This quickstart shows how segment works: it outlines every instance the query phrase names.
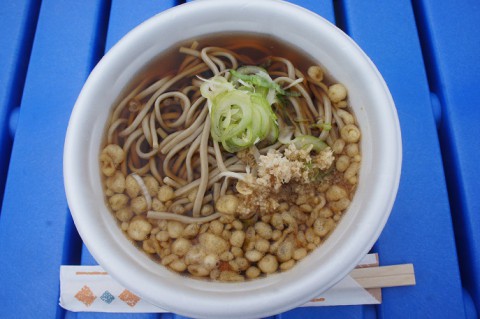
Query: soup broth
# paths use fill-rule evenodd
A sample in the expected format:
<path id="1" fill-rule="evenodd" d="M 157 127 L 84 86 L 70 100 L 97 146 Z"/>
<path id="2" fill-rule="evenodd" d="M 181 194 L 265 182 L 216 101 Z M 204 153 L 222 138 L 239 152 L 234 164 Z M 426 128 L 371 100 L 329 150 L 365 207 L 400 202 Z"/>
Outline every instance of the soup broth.
<path id="1" fill-rule="evenodd" d="M 349 103 L 347 89 L 330 76 L 319 61 L 315 61 L 305 53 L 269 36 L 250 34 L 218 34 L 179 44 L 154 60 L 137 75 L 116 102 L 106 127 L 100 158 L 100 164 L 104 185 L 106 204 L 131 242 L 161 265 L 182 275 L 225 282 L 249 280 L 289 270 L 324 242 L 347 210 L 355 193 L 361 160 L 360 145 L 361 133 Z"/>

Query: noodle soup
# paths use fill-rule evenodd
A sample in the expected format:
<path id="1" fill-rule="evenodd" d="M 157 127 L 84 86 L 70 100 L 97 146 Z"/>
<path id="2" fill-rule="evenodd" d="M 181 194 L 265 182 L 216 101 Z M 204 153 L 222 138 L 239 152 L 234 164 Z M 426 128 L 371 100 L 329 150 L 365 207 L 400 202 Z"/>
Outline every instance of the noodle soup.
<path id="1" fill-rule="evenodd" d="M 347 88 L 328 76 L 328 71 L 300 50 L 286 46 L 274 38 L 247 34 L 223 34 L 184 43 L 152 62 L 134 81 L 114 107 L 106 128 L 100 159 L 107 205 L 127 237 L 154 260 L 175 272 L 197 278 L 207 278 L 219 281 L 243 281 L 289 270 L 324 242 L 345 213 L 355 193 L 361 160 L 359 147 L 361 134 L 348 100 Z"/>

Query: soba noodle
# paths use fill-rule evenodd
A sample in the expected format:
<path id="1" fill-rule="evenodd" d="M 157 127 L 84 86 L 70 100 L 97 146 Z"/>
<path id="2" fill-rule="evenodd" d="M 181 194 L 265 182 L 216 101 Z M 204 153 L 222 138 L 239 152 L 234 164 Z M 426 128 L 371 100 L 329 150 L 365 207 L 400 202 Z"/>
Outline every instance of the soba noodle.
<path id="1" fill-rule="evenodd" d="M 324 76 L 325 72 L 321 66 L 311 65 L 305 70 L 283 56 L 275 56 L 265 47 L 259 45 L 201 46 L 197 41 L 188 47 L 182 46 L 178 51 L 183 57 L 176 70 L 144 78 L 114 107 L 107 127 L 100 160 L 108 206 L 129 238 L 154 259 L 171 270 L 194 277 L 204 277 L 222 281 L 239 281 L 290 269 L 325 240 L 350 204 L 357 184 L 361 157 L 359 150 L 360 131 L 348 103 L 346 88 Z M 206 96 L 201 85 L 217 88 L 219 83 L 231 90 L 247 91 L 239 95 L 264 93 L 261 101 L 269 101 L 270 137 L 265 134 L 243 148 L 215 138 L 215 97 Z M 233 123 L 239 109 L 232 109 L 222 118 L 220 130 Z M 246 54 L 246 49 L 257 51 L 257 58 Z M 242 142 L 250 132 L 246 131 L 239 135 Z"/>

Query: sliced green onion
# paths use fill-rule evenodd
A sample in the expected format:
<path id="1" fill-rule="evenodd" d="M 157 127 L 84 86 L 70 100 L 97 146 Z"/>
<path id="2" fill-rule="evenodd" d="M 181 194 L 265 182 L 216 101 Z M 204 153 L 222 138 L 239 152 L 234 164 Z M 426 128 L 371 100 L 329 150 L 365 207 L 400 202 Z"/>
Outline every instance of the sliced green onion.
<path id="1" fill-rule="evenodd" d="M 270 143 L 275 142 L 278 136 L 278 127 L 275 122 L 276 117 L 266 99 L 260 94 L 235 89 L 231 91 L 221 93 L 211 100 L 212 106 L 210 115 L 212 120 L 211 131 L 212 138 L 221 143 L 224 149 L 229 152 L 233 153 L 249 147 L 267 138 Z"/>
<path id="2" fill-rule="evenodd" d="M 312 146 L 312 150 L 316 152 L 319 152 L 323 150 L 328 146 L 325 142 L 318 138 L 310 135 L 303 135 L 295 138 L 292 142 L 295 145 L 297 149 L 306 149 L 310 147 L 310 145 Z"/>
<path id="3" fill-rule="evenodd" d="M 211 133 L 213 138 L 218 141 L 229 139 L 241 133 L 251 124 L 252 110 L 250 95 L 245 91 L 234 90 L 232 91 L 222 93 L 214 98 L 212 102 L 211 115 L 212 120 Z"/>
<path id="4" fill-rule="evenodd" d="M 332 124 L 330 123 L 315 123 L 317 124 L 312 124 L 311 127 L 314 128 L 318 128 L 324 131 L 330 131 L 332 128 Z"/>
<path id="5" fill-rule="evenodd" d="M 278 93 L 285 96 L 300 96 L 300 93 L 291 91 L 287 91 L 282 89 L 280 85 L 272 80 L 266 71 L 258 67 L 243 67 L 246 68 L 250 68 L 247 70 L 253 70 L 260 69 L 254 74 L 249 74 L 245 71 L 241 72 L 242 67 L 238 71 L 232 70 L 229 71 L 235 79 L 241 83 L 243 82 L 255 87 L 257 90 L 264 89 L 274 89 Z M 267 91 L 265 95 L 269 92 Z"/>
<path id="6" fill-rule="evenodd" d="M 280 135 L 276 116 L 272 109 L 271 105 L 275 102 L 277 93 L 284 90 L 276 83 L 270 77 L 264 69 L 254 66 L 245 66 L 231 72 L 232 78 L 229 82 L 224 76 L 218 75 L 210 79 L 204 79 L 200 89 L 201 93 L 208 101 L 211 119 L 211 135 L 214 140 L 221 143 L 225 150 L 232 153 L 248 148 L 262 141 L 268 145 L 275 143 Z"/>
<path id="7" fill-rule="evenodd" d="M 273 144 L 279 139 L 279 135 L 280 131 L 276 121 L 271 120 L 269 134 L 265 137 L 265 141 L 267 145 L 269 145 Z"/>
<path id="8" fill-rule="evenodd" d="M 278 141 L 282 143 L 283 144 L 288 144 L 292 141 L 292 137 L 294 133 L 295 129 L 293 126 L 286 125 L 281 118 L 278 121 L 279 132 Z"/>
<path id="9" fill-rule="evenodd" d="M 216 96 L 221 93 L 228 91 L 232 91 L 234 88 L 233 84 L 228 81 L 225 77 L 221 76 L 216 76 L 208 80 L 198 77 L 205 82 L 200 86 L 200 91 L 203 97 L 208 98 L 206 99 L 212 98 Z"/>

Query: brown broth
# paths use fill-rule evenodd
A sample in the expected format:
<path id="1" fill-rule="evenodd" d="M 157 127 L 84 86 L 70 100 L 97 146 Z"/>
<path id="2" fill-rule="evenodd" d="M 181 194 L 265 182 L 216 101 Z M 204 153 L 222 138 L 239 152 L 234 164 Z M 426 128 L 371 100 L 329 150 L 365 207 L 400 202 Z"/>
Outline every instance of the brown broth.
<path id="1" fill-rule="evenodd" d="M 214 46 L 224 48 L 237 47 L 242 48 L 234 51 L 251 57 L 255 61 L 261 61 L 270 56 L 276 56 L 283 57 L 291 61 L 295 67 L 305 74 L 309 66 L 314 65 L 321 65 L 320 61 L 315 61 L 310 55 L 301 49 L 288 44 L 273 36 L 263 34 L 245 33 L 221 33 L 200 37 L 190 39 L 179 43 L 170 48 L 150 62 L 141 70 L 138 73 L 122 93 L 117 101 L 118 102 L 131 91 L 131 89 L 147 77 L 160 78 L 177 70 L 180 65 L 185 58 L 186 55 L 177 52 L 181 46 L 188 47 L 196 40 L 202 47 Z M 335 82 L 327 73 L 324 81 L 327 85 Z"/>
<path id="2" fill-rule="evenodd" d="M 291 61 L 295 68 L 306 75 L 308 68 L 313 65 L 321 65 L 305 52 L 298 48 L 288 45 L 274 37 L 266 35 L 238 33 L 220 33 L 209 36 L 192 39 L 178 44 L 167 50 L 146 65 L 127 86 L 115 103 L 116 107 L 138 84 L 146 79 L 151 83 L 168 75 L 175 74 L 187 55 L 177 52 L 181 46 L 189 47 L 195 40 L 203 47 L 213 46 L 231 49 L 240 54 L 245 55 L 252 59 L 254 65 L 265 63 L 269 56 L 283 57 Z M 304 248 L 308 246 L 301 241 L 309 241 L 308 254 L 314 249 L 311 244 L 318 248 L 328 235 L 319 235 L 320 229 L 312 240 L 308 239 L 308 229 L 313 230 L 316 220 L 308 222 L 312 211 L 308 212 L 309 208 L 322 202 L 322 197 L 331 185 L 338 185 L 344 188 L 348 192 L 347 199 L 351 200 L 355 191 L 356 183 L 352 185 L 343 177 L 343 173 L 336 170 L 334 164 L 321 183 L 310 185 L 287 185 L 282 194 L 273 197 L 280 202 L 288 202 L 289 208 L 292 212 L 292 216 L 298 216 L 298 226 L 292 239 L 289 233 L 285 237 L 295 243 L 295 248 Z M 259 221 L 265 219 L 266 223 L 271 223 L 266 216 L 258 216 L 258 220 L 248 219 L 241 220 L 243 231 L 247 233 L 246 242 L 254 239 L 248 238 L 248 229 Z M 217 271 L 231 271 L 234 267 L 229 261 L 220 259 L 216 267 Z M 344 212 L 329 212 L 323 212 L 330 223 L 337 223 Z M 158 233 L 148 235 L 147 239 L 135 241 L 128 237 L 140 250 L 146 250 L 141 245 Z M 134 157 L 132 160 L 137 168 L 147 164 L 148 160 Z M 186 80 L 175 84 L 168 91 L 174 90 L 189 85 Z M 160 264 L 165 256 L 160 259 L 158 251 L 147 254 Z M 327 86 L 336 82 L 326 73 L 323 82 Z M 157 243 L 148 243 L 150 250 L 157 249 L 162 243 L 156 239 Z M 162 163 L 166 156 L 159 153 L 154 157 L 157 162 Z M 200 75 L 205 78 L 209 78 L 213 75 L 211 71 L 206 71 Z M 198 244 L 198 236 L 189 239 L 192 245 Z M 164 232 L 163 226 L 159 222 L 153 226 Z M 114 141 L 125 142 L 125 137 L 115 137 Z M 132 117 L 125 109 L 122 114 L 125 118 Z M 123 223 L 117 215 L 119 225 L 125 231 Z M 148 148 L 146 143 L 143 144 L 142 151 L 147 152 Z M 213 227 L 208 222 L 199 228 Z M 276 241 L 268 239 L 270 246 Z M 244 276 L 246 272 L 244 268 L 240 273 Z M 196 178 L 200 175 L 198 169 L 195 174 Z M 106 190 L 106 197 L 112 196 Z M 170 166 L 174 166 L 174 161 L 170 161 Z M 352 113 L 351 108 L 344 109 Z M 131 173 L 131 169 L 127 169 L 127 174 Z M 307 198 L 303 203 L 302 196 Z M 189 275 L 186 270 L 182 274 Z M 128 199 L 129 206 L 132 200 Z M 107 183 L 106 177 L 103 184 Z M 256 262 L 250 263 L 257 266 Z M 104 140 L 102 147 L 106 145 Z M 112 214 L 116 214 L 112 208 Z M 231 227 L 229 231 L 235 231 Z M 350 160 L 354 161 L 353 155 Z M 172 110 L 177 106 L 173 105 Z M 163 171 L 160 166 L 159 171 Z M 162 250 L 167 249 L 162 246 Z M 171 243 L 166 246 L 170 247 Z M 236 47 L 240 49 L 231 48 Z"/>

